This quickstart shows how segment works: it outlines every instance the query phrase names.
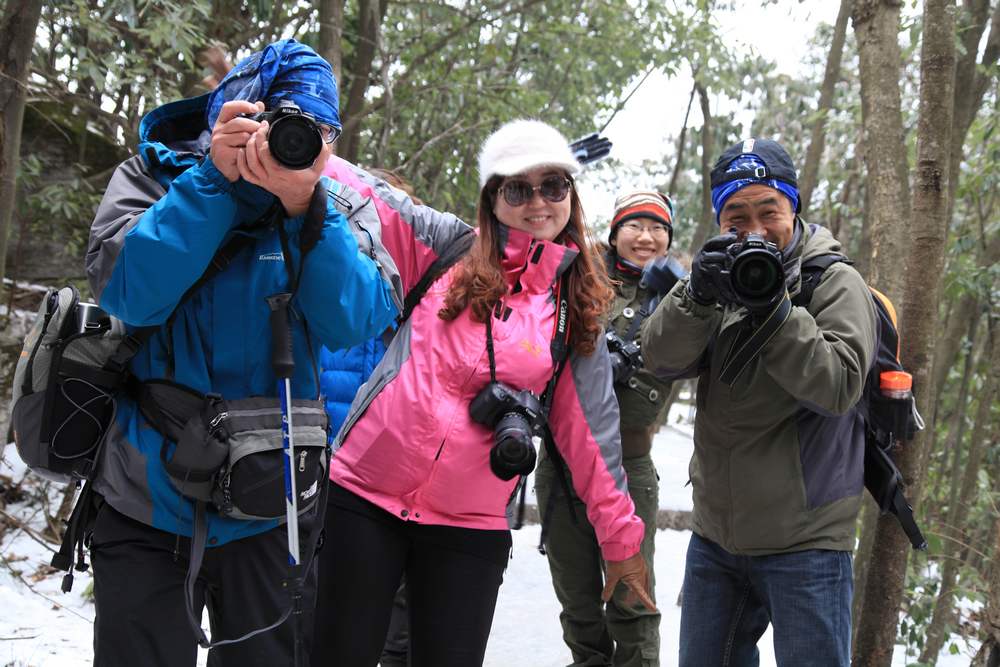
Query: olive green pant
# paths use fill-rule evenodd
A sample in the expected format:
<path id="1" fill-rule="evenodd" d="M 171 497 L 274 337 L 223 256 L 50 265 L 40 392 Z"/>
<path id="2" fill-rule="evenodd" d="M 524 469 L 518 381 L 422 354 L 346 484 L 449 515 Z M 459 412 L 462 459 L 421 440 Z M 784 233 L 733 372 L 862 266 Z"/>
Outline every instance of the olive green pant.
<path id="1" fill-rule="evenodd" d="M 535 473 L 536 492 L 539 510 L 547 527 L 546 550 L 555 592 L 562 606 L 560 617 L 564 640 L 572 653 L 573 661 L 570 667 L 659 667 L 659 612 L 650 612 L 640 602 L 630 606 L 623 603 L 628 590 L 624 584 L 618 585 L 610 602 L 605 606 L 601 600 L 604 563 L 594 530 L 588 520 L 583 502 L 572 492 L 574 522 L 551 460 L 544 457 Z M 641 551 L 649 567 L 651 592 L 655 601 L 653 566 L 655 528 L 658 505 L 658 479 L 649 454 L 622 461 L 628 477 L 628 487 L 638 515 L 646 525 Z M 548 498 L 555 493 L 551 506 Z M 567 470 L 567 480 L 572 484 Z"/>

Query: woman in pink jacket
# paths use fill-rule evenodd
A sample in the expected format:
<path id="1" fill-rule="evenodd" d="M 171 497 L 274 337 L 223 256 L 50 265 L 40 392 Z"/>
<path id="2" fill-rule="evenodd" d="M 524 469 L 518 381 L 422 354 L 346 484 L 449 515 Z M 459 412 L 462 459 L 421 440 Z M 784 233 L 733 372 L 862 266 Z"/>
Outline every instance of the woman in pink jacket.
<path id="1" fill-rule="evenodd" d="M 341 203 L 369 243 L 372 255 L 394 282 L 399 306 L 432 267 L 451 262 L 451 267 L 435 280 L 400 327 L 380 365 L 359 392 L 338 437 L 326 523 L 326 546 L 321 553 L 315 666 L 374 667 L 383 645 L 395 591 L 403 572 L 407 576 L 411 627 L 410 654 L 412 667 L 467 667 L 482 664 L 500 583 L 511 548 L 507 509 L 533 465 L 544 413 L 556 448 L 570 469 L 575 490 L 584 501 L 607 564 L 606 600 L 617 585 L 625 585 L 650 608 L 654 607 L 646 591 L 647 567 L 639 552 L 644 530 L 629 498 L 621 462 L 618 409 L 601 319 L 613 297 L 601 260 L 587 237 L 581 206 L 571 178 L 580 168 L 563 136 L 542 122 L 522 120 L 505 124 L 485 142 L 479 160 L 480 192 L 477 235 L 464 259 L 454 262 L 470 229 L 453 216 L 415 205 L 406 195 L 335 157 L 325 172 L 338 183 Z"/>

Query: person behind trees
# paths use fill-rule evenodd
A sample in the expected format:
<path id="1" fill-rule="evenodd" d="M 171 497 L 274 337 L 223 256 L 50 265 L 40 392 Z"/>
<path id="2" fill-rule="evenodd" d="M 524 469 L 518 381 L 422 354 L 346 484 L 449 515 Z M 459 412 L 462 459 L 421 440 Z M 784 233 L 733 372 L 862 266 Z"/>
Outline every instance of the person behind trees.
<path id="1" fill-rule="evenodd" d="M 546 532 L 545 548 L 555 591 L 562 607 L 560 618 L 564 639 L 571 652 L 574 666 L 608 666 L 651 667 L 659 664 L 659 612 L 625 601 L 625 592 L 620 586 L 605 608 L 601 600 L 603 563 L 594 529 L 587 520 L 583 504 L 574 493 L 566 503 L 551 459 L 543 456 L 535 473 L 536 494 Z M 648 315 L 660 294 L 640 282 L 646 264 L 666 256 L 672 240 L 672 203 L 658 192 L 636 191 L 618 197 L 611 225 L 606 263 L 616 293 L 607 331 L 624 344 L 637 340 L 641 321 Z M 645 526 L 641 552 L 647 562 L 653 562 L 658 502 L 658 479 L 650 453 L 657 420 L 669 393 L 669 386 L 638 366 L 628 366 L 628 357 L 619 351 L 620 366 L 614 387 L 620 411 L 623 466 L 627 474 L 629 493 Z M 650 571 L 650 595 L 655 601 L 654 574 Z"/>
<path id="2" fill-rule="evenodd" d="M 331 433 L 337 433 L 344 422 L 353 399 L 385 354 L 386 345 L 381 334 L 351 348 L 338 350 L 322 349 L 320 359 L 321 372 L 320 385 L 326 404 L 326 411 L 330 418 Z M 383 667 L 406 667 L 408 647 L 408 624 L 405 585 L 402 581 L 397 591 L 386 641 L 379 663 Z M 412 185 L 394 170 L 373 168 L 369 173 L 409 195 L 414 204 L 422 206 L 422 202 L 415 194 Z M 324 588 L 327 574 L 323 567 L 324 555 L 319 557 L 319 587 Z M 319 650 L 320 643 L 313 650 Z M 314 662 L 320 663 L 320 656 Z"/>
<path id="3" fill-rule="evenodd" d="M 506 508 L 535 461 L 514 460 L 513 454 L 527 454 L 526 440 L 537 422 L 526 409 L 494 414 L 500 382 L 512 392 L 530 391 L 538 398 L 554 383 L 548 422 L 556 446 L 570 468 L 607 562 L 607 596 L 621 582 L 653 609 L 646 588 L 648 567 L 639 551 L 644 529 L 626 492 L 610 366 L 601 319 L 612 297 L 598 254 L 586 237 L 582 209 L 571 177 L 580 169 L 563 136 L 542 122 L 522 120 L 504 125 L 486 140 L 479 158 L 478 233 L 467 256 L 434 282 L 396 334 L 385 357 L 353 404 L 333 458 L 326 536 L 332 547 L 323 564 L 337 574 L 319 593 L 331 615 L 324 617 L 325 664 L 347 667 L 373 667 L 382 649 L 397 584 L 405 571 L 410 613 L 410 659 L 413 667 L 468 667 L 482 664 L 499 587 L 512 547 Z M 421 206 L 362 171 L 334 157 L 326 174 L 372 200 L 381 218 L 381 239 L 399 272 L 400 291 L 408 293 L 442 254 L 451 252 L 470 229 L 454 217 Z M 554 361 L 568 347 L 561 374 Z M 495 426 L 499 424 L 504 447 L 496 446 Z"/>
<path id="4" fill-rule="evenodd" d="M 790 304 L 800 288 L 800 265 L 809 258 L 839 251 L 841 246 L 827 230 L 800 220 L 795 167 L 782 145 L 768 139 L 748 139 L 725 150 L 712 171 L 712 200 L 723 235 L 710 239 L 695 256 L 689 280 L 680 281 L 645 323 L 641 340 L 646 367 L 665 377 L 698 376 L 693 458 L 689 469 L 693 488 L 693 531 L 686 559 L 680 635 L 680 666 L 690 667 L 714 664 L 757 665 L 757 640 L 772 623 L 775 653 L 780 666 L 845 666 L 849 664 L 852 582 L 851 553 L 855 540 L 855 522 L 863 490 L 864 426 L 856 408 L 876 347 L 876 317 L 868 287 L 855 269 L 840 261 L 824 271 L 806 308 Z M 747 340 L 753 332 L 763 332 L 760 339 Z"/>
<path id="5" fill-rule="evenodd" d="M 278 383 L 272 364 L 269 296 L 290 290 L 292 262 L 299 284 L 291 303 L 291 332 L 295 365 L 291 385 L 294 399 L 315 399 L 318 391 L 312 363 L 321 343 L 333 349 L 357 343 L 386 329 L 397 312 L 387 284 L 328 196 L 318 202 L 319 239 L 303 260 L 300 234 L 318 181 L 325 190 L 333 185 L 321 173 L 340 125 L 336 84 L 330 65 L 304 45 L 284 39 L 241 61 L 210 94 L 166 104 L 142 118 L 138 154 L 116 168 L 92 225 L 86 261 L 89 283 L 101 306 L 131 327 L 159 327 L 131 361 L 131 373 L 140 381 L 168 379 L 205 394 L 216 393 L 226 402 L 249 397 L 276 397 Z M 185 580 L 197 504 L 180 492 L 165 468 L 178 451 L 176 443 L 160 433 L 129 394 L 118 398 L 116 424 L 108 436 L 96 488 L 103 500 L 91 535 L 96 613 L 94 665 L 195 665 L 198 647 L 194 627 L 186 621 Z M 215 639 L 231 639 L 274 622 L 290 604 L 284 585 L 289 555 L 286 528 L 274 520 L 244 520 L 227 517 L 199 502 L 207 546 L 193 593 L 194 618 L 200 619 L 206 605 Z M 322 144 L 314 163 L 292 170 L 277 162 L 269 141 L 268 124 L 244 117 L 289 101 L 313 117 Z M 210 650 L 208 663 L 222 666 L 289 665 L 294 647 L 292 621 L 243 641 Z M 219 249 L 238 236 L 245 242 L 226 266 L 185 299 L 185 292 L 203 275 Z M 301 558 L 310 558 L 309 528 L 318 517 L 301 515 Z M 303 614 L 311 616 L 316 570 L 305 575 Z M 169 413 L 171 404 L 153 406 Z"/>

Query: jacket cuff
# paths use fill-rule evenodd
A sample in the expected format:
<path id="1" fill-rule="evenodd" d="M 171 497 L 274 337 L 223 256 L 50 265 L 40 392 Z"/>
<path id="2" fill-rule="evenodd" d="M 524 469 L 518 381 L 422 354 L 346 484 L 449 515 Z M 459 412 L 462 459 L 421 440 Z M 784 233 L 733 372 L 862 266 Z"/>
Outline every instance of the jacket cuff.
<path id="1" fill-rule="evenodd" d="M 704 305 L 699 303 L 692 298 L 688 289 L 689 278 L 685 277 L 680 280 L 671 291 L 673 296 L 679 299 L 679 303 L 681 310 L 694 317 L 700 319 L 707 319 L 715 315 L 718 309 L 715 304 Z"/>
<path id="2" fill-rule="evenodd" d="M 232 193 L 234 188 L 234 184 L 230 182 L 214 164 L 210 155 L 206 155 L 203 161 L 197 167 L 201 175 L 223 192 Z"/>
<path id="3" fill-rule="evenodd" d="M 610 540 L 600 545 L 603 558 L 607 561 L 623 561 L 640 552 L 641 545 L 645 530 L 644 522 L 638 516 L 634 516 L 634 521 L 620 531 L 620 537 L 625 539 Z"/>

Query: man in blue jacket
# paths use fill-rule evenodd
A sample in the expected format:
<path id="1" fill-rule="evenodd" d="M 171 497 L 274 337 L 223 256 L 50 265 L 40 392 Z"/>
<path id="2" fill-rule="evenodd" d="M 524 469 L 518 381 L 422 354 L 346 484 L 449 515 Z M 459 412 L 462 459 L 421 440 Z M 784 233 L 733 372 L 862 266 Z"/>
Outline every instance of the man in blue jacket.
<path id="1" fill-rule="evenodd" d="M 139 381 L 165 378 L 205 394 L 217 394 L 227 400 L 276 396 L 277 378 L 272 367 L 268 296 L 294 290 L 289 319 L 295 364 L 291 384 L 294 399 L 318 397 L 315 363 L 321 344 L 334 349 L 358 343 L 385 330 L 398 310 L 376 262 L 360 251 L 347 221 L 328 198 L 317 245 L 303 257 L 299 235 L 316 185 L 340 127 L 336 84 L 329 64 L 304 45 L 284 39 L 241 61 L 211 94 L 168 104 L 149 113 L 140 124 L 139 154 L 120 165 L 111 180 L 92 226 L 87 256 L 88 278 L 101 306 L 131 327 L 160 327 L 131 360 L 131 372 Z M 175 452 L 176 444 L 151 427 L 132 398 L 121 397 L 94 488 L 104 500 L 95 522 L 92 543 L 95 583 L 95 665 L 195 665 L 197 652 L 196 631 L 185 621 L 185 580 L 196 505 L 168 477 L 164 464 Z M 230 639 L 273 623 L 289 605 L 283 585 L 289 556 L 285 528 L 275 520 L 241 520 L 223 516 L 208 506 L 205 555 L 191 601 L 198 619 L 206 605 L 214 637 Z M 268 125 L 245 116 L 290 101 L 313 118 L 325 143 L 313 165 L 291 170 L 276 161 L 268 144 Z M 210 665 L 288 665 L 292 654 L 292 623 L 283 623 L 274 630 L 210 651 Z M 250 238 L 227 266 L 185 297 L 223 246 L 239 234 Z M 303 561 L 309 560 L 309 516 L 303 516 L 300 537 Z M 306 608 L 311 610 L 314 576 L 306 576 Z M 323 187 L 335 193 L 337 186 L 323 177 Z M 312 629 L 309 619 L 298 626 Z"/>

